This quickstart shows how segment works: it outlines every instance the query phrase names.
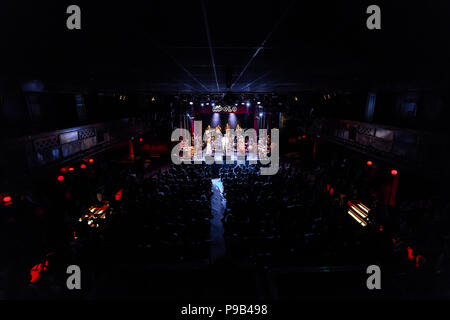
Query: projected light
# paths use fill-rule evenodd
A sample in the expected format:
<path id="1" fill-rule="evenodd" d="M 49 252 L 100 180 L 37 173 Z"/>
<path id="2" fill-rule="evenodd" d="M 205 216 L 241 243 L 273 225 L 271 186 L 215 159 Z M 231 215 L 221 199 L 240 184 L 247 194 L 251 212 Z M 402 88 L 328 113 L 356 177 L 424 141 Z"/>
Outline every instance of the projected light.
<path id="1" fill-rule="evenodd" d="M 213 115 L 211 121 L 211 127 L 214 128 L 221 124 L 220 115 L 219 113 L 213 113 Z"/>
<path id="2" fill-rule="evenodd" d="M 228 122 L 231 128 L 234 129 L 236 128 L 237 124 L 237 119 L 236 114 L 232 113 L 230 113 L 228 117 Z"/>

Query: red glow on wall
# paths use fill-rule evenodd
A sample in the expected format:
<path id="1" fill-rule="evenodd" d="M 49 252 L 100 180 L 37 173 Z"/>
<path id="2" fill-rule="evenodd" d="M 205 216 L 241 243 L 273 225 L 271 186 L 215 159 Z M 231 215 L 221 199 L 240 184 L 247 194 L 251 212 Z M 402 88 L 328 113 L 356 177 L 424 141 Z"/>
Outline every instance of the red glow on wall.
<path id="1" fill-rule="evenodd" d="M 391 171 L 391 175 L 396 176 L 398 173 L 398 171 L 394 169 L 392 170 Z"/>
<path id="2" fill-rule="evenodd" d="M 41 263 L 34 266 L 30 271 L 31 278 L 30 283 L 35 283 L 39 281 L 40 279 L 41 273 L 42 271 L 46 271 L 48 266 L 48 261 L 46 260 L 44 264 L 44 266 L 42 269 L 42 265 Z"/>
<path id="3" fill-rule="evenodd" d="M 408 254 L 408 260 L 414 260 L 414 255 L 412 254 L 413 250 L 412 248 L 408 246 L 407 248 Z"/>
<path id="4" fill-rule="evenodd" d="M 83 169 L 87 168 L 86 167 L 86 165 L 85 164 L 81 164 L 80 168 Z"/>
<path id="5" fill-rule="evenodd" d="M 419 268 L 420 266 L 420 258 L 422 258 L 422 255 L 418 254 L 420 255 L 417 255 L 416 260 L 416 268 Z"/>
<path id="6" fill-rule="evenodd" d="M 334 190 L 332 187 L 329 192 L 330 195 L 333 195 L 334 191 Z"/>
<path id="7" fill-rule="evenodd" d="M 122 196 L 123 189 L 119 190 L 115 195 L 115 200 L 117 201 L 121 200 Z"/>
<path id="8" fill-rule="evenodd" d="M 384 230 L 382 225 L 380 225 L 379 230 L 381 232 Z"/>
<path id="9" fill-rule="evenodd" d="M 64 176 L 60 175 L 62 176 L 58 176 L 57 179 L 58 181 L 62 182 L 64 180 Z"/>
<path id="10" fill-rule="evenodd" d="M 368 162 L 367 160 L 367 165 L 370 166 L 374 165 L 373 164 L 373 162 L 369 160 Z"/>

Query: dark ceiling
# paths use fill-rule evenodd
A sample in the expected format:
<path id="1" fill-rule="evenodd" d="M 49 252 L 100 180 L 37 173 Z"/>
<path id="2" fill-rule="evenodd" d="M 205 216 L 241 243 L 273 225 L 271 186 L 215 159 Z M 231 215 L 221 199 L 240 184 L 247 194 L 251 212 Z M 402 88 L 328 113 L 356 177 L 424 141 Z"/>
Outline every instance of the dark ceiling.
<path id="1" fill-rule="evenodd" d="M 366 9 L 373 1 L 239 1 L 163 1 L 94 2 L 64 1 L 50 3 L 10 1 L 2 1 L 0 11 L 2 65 L 3 77 L 22 81 L 36 79 L 49 83 L 93 89 L 130 90 L 156 92 L 224 92 L 230 89 L 236 92 L 288 92 L 312 90 L 396 87 L 404 85 L 413 86 L 447 86 L 449 77 L 449 23 L 450 4 L 446 1 L 423 1 L 419 4 L 408 1 L 375 2 L 381 7 L 382 30 L 370 30 L 366 29 Z M 82 30 L 66 29 L 66 6 L 75 3 L 80 6 L 82 14 Z"/>

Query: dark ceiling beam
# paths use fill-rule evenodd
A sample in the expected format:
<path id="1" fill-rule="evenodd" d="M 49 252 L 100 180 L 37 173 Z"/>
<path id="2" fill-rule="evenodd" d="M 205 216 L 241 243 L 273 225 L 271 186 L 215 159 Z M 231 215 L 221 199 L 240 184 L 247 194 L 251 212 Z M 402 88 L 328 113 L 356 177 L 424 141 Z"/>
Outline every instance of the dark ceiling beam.
<path id="1" fill-rule="evenodd" d="M 210 34 L 210 32 L 208 22 L 206 9 L 205 2 L 206 1 L 202 0 L 202 8 L 205 26 L 207 37 L 208 41 L 211 60 L 212 65 L 215 79 L 217 88 L 217 91 L 220 91 L 215 63 L 212 45 Z"/>
<path id="2" fill-rule="evenodd" d="M 260 48 L 264 49 L 265 50 L 269 50 L 273 48 L 264 46 L 263 47 L 259 46 L 210 46 L 171 46 L 167 48 L 174 49 L 210 49 L 208 48 L 217 49 L 222 49 L 227 50 L 225 49 L 232 50 L 254 50 Z"/>

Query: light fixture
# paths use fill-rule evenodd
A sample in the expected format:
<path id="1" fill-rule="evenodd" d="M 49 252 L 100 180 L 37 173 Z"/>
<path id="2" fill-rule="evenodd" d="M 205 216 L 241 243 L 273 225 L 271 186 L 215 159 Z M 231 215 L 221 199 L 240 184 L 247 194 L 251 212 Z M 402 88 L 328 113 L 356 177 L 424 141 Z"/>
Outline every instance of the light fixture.
<path id="1" fill-rule="evenodd" d="M 370 209 L 362 203 L 360 202 L 356 202 L 348 201 L 348 204 L 350 207 L 348 211 L 348 214 L 359 223 L 363 226 L 367 226 L 369 218 L 369 215 Z"/>
<path id="2" fill-rule="evenodd" d="M 391 175 L 396 176 L 398 173 L 398 171 L 394 169 L 392 170 L 391 171 Z"/>

